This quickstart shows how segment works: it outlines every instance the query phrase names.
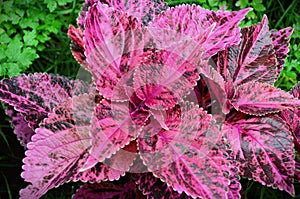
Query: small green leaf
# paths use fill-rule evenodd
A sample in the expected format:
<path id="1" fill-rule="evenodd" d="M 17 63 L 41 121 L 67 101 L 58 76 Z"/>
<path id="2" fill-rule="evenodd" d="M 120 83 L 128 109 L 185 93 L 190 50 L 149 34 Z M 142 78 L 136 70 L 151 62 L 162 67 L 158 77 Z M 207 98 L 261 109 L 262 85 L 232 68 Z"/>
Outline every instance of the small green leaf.
<path id="1" fill-rule="evenodd" d="M 9 16 L 5 14 L 1 14 L 0 17 L 0 21 L 1 25 L 2 23 L 10 20 Z"/>
<path id="2" fill-rule="evenodd" d="M 4 63 L 0 64 L 0 68 L 1 68 L 0 72 L 0 76 L 8 75 L 10 77 L 17 76 L 15 75 L 20 75 L 21 70 L 16 63 L 12 63 L 8 62 L 10 63 Z"/>
<path id="3" fill-rule="evenodd" d="M 1 47 L 0 50 L 0 61 L 4 59 L 6 57 L 5 54 L 5 49 Z"/>
<path id="4" fill-rule="evenodd" d="M 248 5 L 248 0 L 240 0 L 241 9 L 242 8 L 246 8 Z"/>
<path id="5" fill-rule="evenodd" d="M 17 9 L 15 10 L 16 14 L 17 14 L 21 17 L 23 17 L 25 12 L 23 11 L 25 10 Z"/>
<path id="6" fill-rule="evenodd" d="M 37 46 L 38 42 L 36 39 L 36 31 L 34 30 L 32 31 L 24 31 L 24 35 L 23 38 L 25 45 L 30 46 Z"/>
<path id="7" fill-rule="evenodd" d="M 36 39 L 42 43 L 46 43 L 45 42 L 50 40 L 51 38 L 46 34 L 48 33 L 41 33 L 43 34 L 38 34 L 36 38 L 38 38 Z"/>
<path id="8" fill-rule="evenodd" d="M 71 3 L 73 1 L 71 0 L 57 0 L 59 6 L 64 6 L 68 3 Z"/>
<path id="9" fill-rule="evenodd" d="M 22 70 L 16 63 L 7 63 L 7 74 L 9 77 L 18 76 L 21 74 Z"/>
<path id="10" fill-rule="evenodd" d="M 11 9 L 13 6 L 13 0 L 9 0 L 11 1 L 6 1 L 2 3 L 1 8 L 2 6 L 4 11 L 11 10 Z"/>
<path id="11" fill-rule="evenodd" d="M 259 12 L 262 12 L 266 10 L 265 6 L 264 5 L 259 3 L 260 4 L 253 4 L 254 9 Z"/>
<path id="12" fill-rule="evenodd" d="M 11 60 L 15 61 L 20 54 L 21 53 L 21 49 L 23 45 L 23 44 L 17 37 L 13 37 L 15 38 L 9 43 L 5 52 L 5 55 Z"/>
<path id="13" fill-rule="evenodd" d="M 35 50 L 29 47 L 25 48 L 24 48 L 22 52 L 18 58 L 18 62 L 20 63 L 27 68 L 31 65 L 34 60 L 39 57 Z"/>
<path id="14" fill-rule="evenodd" d="M 35 21 L 34 21 L 30 18 L 23 18 L 21 19 L 19 24 L 22 29 L 24 29 L 28 27 L 33 28 L 31 29 L 36 29 L 39 25 L 39 23 Z"/>
<path id="15" fill-rule="evenodd" d="M 293 54 L 295 55 L 297 59 L 300 59 L 300 51 L 297 51 Z M 300 67 L 300 66 L 299 65 L 299 67 Z"/>
<path id="16" fill-rule="evenodd" d="M 0 37 L 0 44 L 2 44 L 9 43 L 11 39 L 10 38 L 5 32 L 1 34 Z"/>
<path id="17" fill-rule="evenodd" d="M 48 8 L 50 12 L 52 12 L 56 9 L 57 5 L 57 2 L 52 0 L 44 0 L 44 4 L 45 2 L 47 4 L 47 8 Z"/>
<path id="18" fill-rule="evenodd" d="M 10 13 L 9 16 L 11 23 L 15 25 L 16 24 L 18 24 L 21 18 L 20 16 L 14 13 Z"/>

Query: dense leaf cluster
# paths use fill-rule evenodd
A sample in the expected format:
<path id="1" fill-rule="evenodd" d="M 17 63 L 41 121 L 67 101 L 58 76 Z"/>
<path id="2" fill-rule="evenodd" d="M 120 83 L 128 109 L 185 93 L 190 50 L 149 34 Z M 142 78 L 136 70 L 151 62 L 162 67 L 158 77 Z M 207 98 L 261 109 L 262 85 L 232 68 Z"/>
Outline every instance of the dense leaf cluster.
<path id="1" fill-rule="evenodd" d="M 76 60 L 91 74 L 92 82 L 85 82 L 81 79 L 73 80 L 58 75 L 38 73 L 5 79 L 0 82 L 0 98 L 6 107 L 16 134 L 26 149 L 22 177 L 30 184 L 20 191 L 21 198 L 39 198 L 49 190 L 69 181 L 82 181 L 87 183 L 78 190 L 74 198 L 94 197 L 109 198 L 133 198 L 137 197 L 160 198 L 241 198 L 240 176 L 257 181 L 262 184 L 283 190 L 293 196 L 295 192 L 293 183 L 300 179 L 298 154 L 300 149 L 299 114 L 300 101 L 299 85 L 295 85 L 290 94 L 273 86 L 282 68 L 288 52 L 288 42 L 293 29 L 269 30 L 267 17 L 263 18 L 262 22 L 248 27 L 240 28 L 238 25 L 250 9 L 231 12 L 225 11 L 210 11 L 199 6 L 182 5 L 170 9 L 162 0 L 147 1 L 86 0 L 78 19 L 78 27 L 70 26 L 68 34 L 71 39 L 71 50 Z M 125 175 L 129 177 L 124 180 L 113 184 L 105 181 L 114 181 Z"/>

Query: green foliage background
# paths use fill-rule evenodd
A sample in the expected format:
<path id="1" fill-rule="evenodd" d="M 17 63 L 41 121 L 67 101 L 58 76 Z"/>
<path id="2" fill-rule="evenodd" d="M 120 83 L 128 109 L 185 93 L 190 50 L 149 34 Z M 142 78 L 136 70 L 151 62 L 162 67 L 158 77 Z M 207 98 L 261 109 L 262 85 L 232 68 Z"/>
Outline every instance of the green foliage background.
<path id="1" fill-rule="evenodd" d="M 80 67 L 71 54 L 69 45 L 70 41 L 67 36 L 67 30 L 70 24 L 76 24 L 77 17 L 84 0 L 0 0 L 0 79 L 17 75 L 24 73 L 47 72 L 57 73 L 72 78 L 76 77 L 79 67 Z M 286 60 L 284 68 L 276 85 L 284 90 L 288 90 L 296 83 L 300 80 L 300 0 L 269 0 L 269 1 L 257 0 L 165 0 L 171 6 L 175 6 L 183 3 L 190 4 L 194 3 L 206 8 L 214 10 L 224 9 L 232 11 L 247 7 L 253 7 L 253 11 L 249 12 L 246 18 L 240 25 L 241 27 L 246 26 L 260 22 L 264 14 L 268 15 L 270 29 L 280 29 L 290 26 L 294 28 L 294 32 L 291 38 L 289 55 Z M 9 124 L 9 118 L 5 116 L 3 109 L 0 106 L 0 198 L 18 198 L 18 191 L 26 185 L 20 176 L 24 150 L 20 145 Z M 242 179 L 242 183 L 245 194 L 245 198 L 290 198 L 289 194 L 263 186 L 258 183 Z M 77 183 L 69 183 L 50 191 L 42 198 L 70 198 L 80 184 Z M 300 198 L 299 184 L 296 184 L 296 198 Z"/>

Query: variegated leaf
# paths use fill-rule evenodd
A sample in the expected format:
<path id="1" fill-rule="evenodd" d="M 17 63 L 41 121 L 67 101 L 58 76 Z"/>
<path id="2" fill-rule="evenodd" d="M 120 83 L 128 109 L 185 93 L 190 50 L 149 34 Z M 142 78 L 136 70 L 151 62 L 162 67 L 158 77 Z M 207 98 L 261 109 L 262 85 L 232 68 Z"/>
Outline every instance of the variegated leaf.
<path id="1" fill-rule="evenodd" d="M 220 11 L 216 12 L 207 10 L 199 6 L 191 5 L 182 5 L 170 9 L 165 12 L 157 17 L 148 27 L 165 30 L 169 32 L 176 32 L 186 36 L 194 39 L 201 44 L 203 52 L 205 52 L 206 57 L 210 57 L 219 51 L 224 49 L 227 47 L 238 44 L 239 41 L 240 31 L 238 24 L 245 16 L 250 9 L 245 9 L 240 11 L 228 12 L 224 12 Z"/>
<path id="2" fill-rule="evenodd" d="M 20 112 L 28 123 L 29 127 L 36 128 L 41 121 L 51 112 L 53 108 L 73 95 L 77 95 L 90 92 L 88 86 L 82 82 L 78 80 L 76 81 L 70 80 L 65 77 L 51 74 L 38 74 L 23 75 L 18 77 L 14 77 L 10 79 L 5 79 L 0 82 L 0 98 L 3 102 L 8 104 L 14 107 L 16 111 Z"/>
<path id="3" fill-rule="evenodd" d="M 130 1 L 122 0 L 86 0 L 78 20 L 78 24 L 81 29 L 84 29 L 84 26 L 86 17 L 89 7 L 98 2 L 102 2 L 102 3 L 121 11 L 125 13 L 129 16 L 132 16 L 138 19 L 143 25 L 147 25 L 154 19 L 156 15 L 158 15 L 163 12 L 167 9 L 167 7 L 166 3 L 162 0 L 158 0 L 154 1 L 150 0 L 128 0 Z"/>
<path id="4" fill-rule="evenodd" d="M 142 191 L 144 195 L 146 195 L 148 199 L 191 199 L 193 198 L 189 196 L 184 193 L 180 193 L 176 192 L 173 188 L 167 185 L 167 183 L 163 182 L 158 178 L 154 177 L 150 172 L 147 173 L 137 174 L 138 178 L 136 182 L 136 183 L 141 191 Z"/>
<path id="5" fill-rule="evenodd" d="M 290 27 L 289 27 L 276 31 L 278 30 L 271 30 L 271 36 L 272 42 L 275 52 L 277 62 L 278 74 L 280 73 L 284 64 L 284 61 L 289 51 L 289 45 L 290 37 L 293 31 L 294 30 Z"/>
<path id="6" fill-rule="evenodd" d="M 95 125 L 91 127 L 92 146 L 90 151 L 91 155 L 101 162 L 106 158 L 108 158 L 126 145 L 130 143 L 130 141 L 136 138 L 140 130 L 143 126 L 135 123 L 131 113 L 130 112 L 130 108 L 128 102 L 111 102 L 107 100 L 103 100 L 96 108 L 96 113 L 97 121 L 95 121 Z M 91 167 L 88 163 L 83 166 L 82 170 L 85 170 Z M 146 121 L 147 117 L 144 118 Z"/>
<path id="7" fill-rule="evenodd" d="M 115 184 L 108 182 L 97 183 L 91 184 L 86 184 L 80 187 L 77 191 L 73 197 L 73 199 L 114 199 L 112 198 L 121 199 L 141 199 L 145 198 L 136 187 L 135 183 L 131 181 L 128 182 L 123 184 Z"/>
<path id="8" fill-rule="evenodd" d="M 295 180 L 300 181 L 300 156 L 299 158 L 300 150 L 300 108 L 296 108 L 292 110 L 285 110 L 280 113 L 280 116 L 284 119 L 286 123 L 289 127 L 293 135 L 294 139 L 294 143 L 296 151 L 296 155 L 295 159 L 296 163 L 295 170 Z M 300 82 L 298 82 L 291 90 L 290 92 L 295 98 L 300 99 Z"/>
<path id="9" fill-rule="evenodd" d="M 18 139 L 23 146 L 26 147 L 27 143 L 31 142 L 31 138 L 34 134 L 35 133 L 33 129 L 28 126 L 28 121 L 27 123 L 24 119 L 24 118 L 25 117 L 15 110 L 14 111 L 14 107 L 6 104 L 5 106 L 6 112 L 6 113 L 11 119 L 10 123 L 14 130 L 14 132 L 17 136 Z"/>
<path id="10" fill-rule="evenodd" d="M 25 199 L 30 198 L 39 198 L 50 189 L 58 186 L 71 180 L 77 180 L 97 182 L 103 180 L 112 180 L 117 179 L 126 172 L 113 169 L 106 165 L 101 163 L 97 164 L 97 160 L 93 159 L 93 165 L 88 171 L 80 172 L 81 167 L 89 160 L 91 164 L 92 157 L 87 153 L 91 146 L 91 139 L 89 133 L 95 123 L 93 122 L 94 102 L 94 95 L 83 95 L 78 97 L 74 97 L 55 108 L 54 113 L 52 113 L 42 122 L 40 127 L 36 130 L 36 134 L 32 137 L 32 141 L 27 145 L 28 149 L 25 156 L 22 176 L 26 181 L 32 183 L 24 189 L 20 191 L 20 196 Z M 132 163 L 126 163 L 127 171 Z M 112 159 L 119 159 L 117 153 Z"/>
<path id="11" fill-rule="evenodd" d="M 253 81 L 266 83 L 273 84 L 277 77 L 277 70 L 276 63 L 275 52 L 273 48 L 271 37 L 271 33 L 269 30 L 267 17 L 265 16 L 262 21 L 262 22 L 256 25 L 244 28 L 241 31 L 242 34 L 240 43 L 225 50 L 218 53 L 214 58 L 217 68 L 220 73 L 224 77 L 226 81 L 231 81 L 235 87 L 242 84 Z"/>
<path id="12" fill-rule="evenodd" d="M 182 97 L 189 93 L 196 84 L 196 83 L 199 78 L 199 70 L 197 70 L 197 65 L 192 63 L 177 55 L 171 52 L 162 50 L 153 54 L 146 58 L 140 66 L 136 68 L 134 75 L 134 82 L 133 86 L 135 91 L 137 95 L 148 107 L 161 110 L 172 107 L 180 101 Z"/>
<path id="13" fill-rule="evenodd" d="M 185 103 L 182 105 L 177 105 L 173 108 L 166 111 L 166 124 L 169 129 L 162 129 L 159 123 L 153 119 L 143 130 L 138 141 L 140 153 L 145 164 L 152 173 L 161 179 L 180 193 L 184 192 L 193 197 L 214 198 L 226 198 L 228 190 L 229 178 L 229 173 L 228 160 L 224 157 L 222 152 L 216 145 L 220 135 L 217 124 L 211 123 L 211 118 L 207 113 L 191 104 Z"/>
<path id="14" fill-rule="evenodd" d="M 77 61 L 77 62 L 83 66 L 88 69 L 89 67 L 86 61 L 86 57 L 84 53 L 85 49 L 84 47 L 84 43 L 83 39 L 84 35 L 83 31 L 79 28 L 75 28 L 74 26 L 70 25 L 68 31 L 68 36 L 70 37 L 71 41 L 70 47 L 71 47 L 72 54 Z"/>
<path id="15" fill-rule="evenodd" d="M 288 128 L 283 120 L 279 117 L 275 115 L 270 115 L 262 117 L 250 116 L 240 113 L 233 113 L 227 120 L 225 125 L 223 125 L 223 131 L 226 135 L 234 153 L 237 158 L 241 176 L 253 179 L 265 185 L 287 191 L 289 194 L 294 195 L 293 179 L 295 167 L 293 144 L 293 138 Z"/>
<path id="16" fill-rule="evenodd" d="M 87 15 L 86 22 L 84 39 L 85 53 L 88 65 L 88 70 L 92 73 L 94 81 L 96 82 L 97 88 L 102 95 L 107 98 L 113 98 L 113 91 L 127 72 L 131 71 L 140 61 L 143 50 L 143 34 L 140 29 L 141 25 L 133 18 L 128 16 L 120 11 L 106 6 L 99 2 L 93 5 L 90 9 Z M 115 99 L 118 99 L 118 96 L 114 96 Z"/>
<path id="17" fill-rule="evenodd" d="M 236 89 L 235 94 L 231 102 L 235 108 L 240 111 L 248 114 L 257 115 L 264 115 L 270 113 L 278 112 L 286 109 L 300 107 L 300 100 L 298 100 L 288 93 L 275 87 L 268 84 L 262 83 L 255 83 L 251 82 L 251 83 L 244 84 L 240 86 Z"/>

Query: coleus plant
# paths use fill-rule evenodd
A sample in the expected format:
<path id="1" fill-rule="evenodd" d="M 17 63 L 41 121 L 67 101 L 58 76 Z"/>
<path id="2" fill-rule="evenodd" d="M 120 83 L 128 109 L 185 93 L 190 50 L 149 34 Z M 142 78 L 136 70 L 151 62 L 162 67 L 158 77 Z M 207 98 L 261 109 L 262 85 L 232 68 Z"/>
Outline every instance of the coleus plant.
<path id="1" fill-rule="evenodd" d="M 73 198 L 240 198 L 241 186 L 239 181 L 240 177 L 256 180 L 264 185 L 286 191 L 291 195 L 295 194 L 293 182 L 299 179 L 299 158 L 295 154 L 299 153 L 300 140 L 299 125 L 299 84 L 289 94 L 273 86 L 284 63 L 288 50 L 288 41 L 293 29 L 269 30 L 267 16 L 259 24 L 241 29 L 237 26 L 250 9 L 231 12 L 223 11 L 213 12 L 194 5 L 183 5 L 170 8 L 161 0 L 152 1 L 148 0 L 86 0 L 78 19 L 78 27 L 70 26 L 68 34 L 71 39 L 71 50 L 76 60 L 91 74 L 92 82 L 88 83 L 80 79 L 72 80 L 58 75 L 38 73 L 5 79 L 0 82 L 0 98 L 5 106 L 16 134 L 26 149 L 22 176 L 29 185 L 20 191 L 20 198 L 39 198 L 49 190 L 69 181 L 80 181 L 87 182 L 75 194 Z M 116 181 L 125 175 L 125 180 Z"/>

